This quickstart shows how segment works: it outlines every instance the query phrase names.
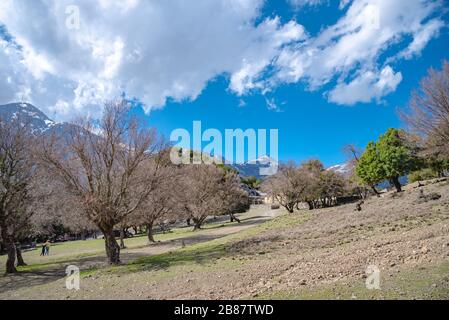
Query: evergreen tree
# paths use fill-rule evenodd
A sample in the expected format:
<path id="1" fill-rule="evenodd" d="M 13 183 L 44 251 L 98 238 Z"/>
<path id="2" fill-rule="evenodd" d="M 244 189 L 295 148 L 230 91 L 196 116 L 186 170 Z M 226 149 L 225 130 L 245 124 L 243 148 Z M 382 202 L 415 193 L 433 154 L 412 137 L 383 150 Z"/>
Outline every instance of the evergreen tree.
<path id="1" fill-rule="evenodd" d="M 410 151 L 401 136 L 401 130 L 390 128 L 385 134 L 380 136 L 378 143 L 376 145 L 379 158 L 382 168 L 383 177 L 388 180 L 394 185 L 398 192 L 401 192 L 401 185 L 398 178 L 408 173 L 412 167 L 413 161 Z"/>
<path id="2" fill-rule="evenodd" d="M 357 164 L 356 171 L 357 175 L 363 183 L 371 187 L 376 194 L 378 194 L 377 190 L 375 189 L 375 185 L 381 182 L 384 178 L 385 174 L 384 174 L 377 148 L 376 143 L 374 142 L 369 142 L 364 153 L 360 158 Z"/>

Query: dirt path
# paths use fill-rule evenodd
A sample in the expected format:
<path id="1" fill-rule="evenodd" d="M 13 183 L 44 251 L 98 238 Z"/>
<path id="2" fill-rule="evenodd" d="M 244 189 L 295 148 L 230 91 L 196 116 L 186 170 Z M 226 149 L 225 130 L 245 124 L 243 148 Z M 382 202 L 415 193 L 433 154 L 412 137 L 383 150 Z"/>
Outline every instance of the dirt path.
<path id="1" fill-rule="evenodd" d="M 230 225 L 225 225 L 229 218 L 223 217 L 217 218 L 223 220 L 223 225 L 214 226 L 213 228 L 201 230 L 190 235 L 166 241 L 155 243 L 145 247 L 134 249 L 123 249 L 121 252 L 121 260 L 123 264 L 128 263 L 142 257 L 160 254 L 184 247 L 203 242 L 209 241 L 240 232 L 254 226 L 258 225 L 275 217 L 277 211 L 272 211 L 269 206 L 261 205 L 253 208 L 248 212 L 239 216 L 241 223 Z M 106 256 L 103 254 L 94 256 L 69 260 L 62 263 L 56 263 L 51 265 L 46 269 L 44 265 L 42 270 L 29 272 L 21 272 L 17 274 L 0 277 L 0 299 L 9 292 L 22 288 L 45 284 L 56 281 L 66 276 L 65 271 L 67 266 L 71 265 L 75 265 L 79 267 L 81 271 L 96 267 L 102 267 L 106 266 Z"/>
<path id="2" fill-rule="evenodd" d="M 249 228 L 260 224 L 271 219 L 275 216 L 271 210 L 267 207 L 266 207 L 255 215 L 243 216 L 241 223 L 230 226 L 226 226 L 205 230 L 200 233 L 196 234 L 195 233 L 190 236 L 157 243 L 147 247 L 130 250 L 124 254 L 122 261 L 127 262 L 131 261 L 135 259 L 135 255 L 140 256 L 145 256 L 159 254 L 166 252 L 202 242 L 205 242 L 217 239 L 222 237 L 240 232 Z"/>
<path id="3" fill-rule="evenodd" d="M 430 182 L 424 187 L 418 189 L 408 185 L 403 193 L 389 192 L 366 200 L 361 211 L 356 211 L 354 204 L 311 211 L 306 210 L 284 215 L 254 230 L 243 231 L 273 218 L 273 213 L 283 213 L 262 207 L 243 215 L 241 224 L 224 224 L 225 220 L 215 220 L 210 229 L 190 234 L 186 237 L 123 252 L 123 261 L 127 262 L 137 258 L 168 252 L 172 254 L 140 261 L 136 264 L 106 269 L 83 275 L 80 291 L 66 290 L 61 265 L 57 271 L 46 270 L 41 274 L 26 274 L 0 279 L 0 299 L 245 299 L 252 298 L 277 299 L 281 298 L 360 299 L 449 299 L 449 184 L 445 182 Z M 367 266 L 375 266 L 379 271 L 381 288 L 377 290 L 367 290 L 366 285 Z M 440 199 L 423 201 L 419 194 L 422 189 L 426 195 L 433 193 L 441 195 Z M 174 250 L 182 247 L 183 240 L 186 247 L 199 242 L 205 244 L 189 250 Z M 216 241 L 205 242 L 233 234 L 237 236 Z M 83 265 L 93 262 L 89 259 L 74 262 Z M 97 264 L 104 264 L 104 257 L 96 256 Z M 3 284 L 6 280 L 12 283 L 7 289 Z"/>

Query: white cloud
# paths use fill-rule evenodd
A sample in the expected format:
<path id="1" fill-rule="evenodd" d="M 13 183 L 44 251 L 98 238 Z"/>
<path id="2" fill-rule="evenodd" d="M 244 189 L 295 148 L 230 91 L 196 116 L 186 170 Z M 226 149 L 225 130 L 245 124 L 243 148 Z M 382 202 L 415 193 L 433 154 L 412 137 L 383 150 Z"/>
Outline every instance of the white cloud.
<path id="1" fill-rule="evenodd" d="M 301 56 L 303 61 L 309 66 L 308 74 L 315 82 L 319 83 L 324 81 L 338 72 L 346 72 L 361 63 L 374 63 L 381 52 L 385 51 L 390 45 L 398 41 L 406 35 L 414 35 L 421 30 L 420 26 L 422 21 L 429 16 L 435 6 L 430 4 L 426 6 L 424 1 L 416 0 L 410 0 L 406 11 L 402 1 L 388 0 L 362 0 L 353 2 L 346 15 L 334 25 L 326 29 L 306 46 L 304 50 L 297 50 L 295 54 Z M 439 21 L 435 19 L 428 22 Z M 377 13 L 378 17 L 372 16 Z"/>
<path id="2" fill-rule="evenodd" d="M 352 0 L 340 0 L 339 8 L 342 9 L 346 7 Z"/>
<path id="3" fill-rule="evenodd" d="M 275 64 L 278 69 L 277 75 L 269 83 L 275 86 L 281 83 L 293 83 L 303 80 L 307 82 L 311 90 L 315 90 L 337 78 L 341 80 L 337 90 L 345 86 L 344 80 L 358 74 L 360 78 L 355 80 L 351 85 L 355 85 L 359 83 L 375 83 L 365 76 L 361 76 L 363 70 L 389 69 L 384 69 L 391 58 L 397 56 L 397 52 L 383 62 L 379 59 L 392 45 L 405 40 L 410 35 L 413 40 L 401 57 L 409 57 L 420 52 L 431 38 L 437 35 L 438 30 L 442 28 L 445 23 L 438 17 L 434 17 L 435 13 L 443 5 L 441 1 L 431 1 L 411 0 L 407 1 L 406 11 L 403 1 L 396 0 L 353 0 L 345 15 L 335 24 L 326 28 L 315 37 L 309 39 L 303 44 L 285 47 L 277 58 Z M 359 101 L 371 101 L 372 95 L 365 91 L 367 95 L 353 94 L 358 97 L 353 99 L 352 103 Z M 377 92 L 374 96 L 378 98 L 380 93 L 384 95 L 393 90 L 372 89 Z"/>
<path id="4" fill-rule="evenodd" d="M 380 101 L 382 97 L 391 92 L 395 91 L 397 87 L 402 80 L 402 74 L 399 72 L 395 73 L 393 69 L 388 65 L 379 72 L 373 71 L 366 71 L 362 72 L 354 79 L 348 83 L 339 83 L 333 90 L 329 92 L 329 101 L 339 104 L 346 105 L 352 105 L 358 102 L 362 102 L 366 103 L 375 100 Z"/>
<path id="5" fill-rule="evenodd" d="M 316 36 L 310 38 L 304 28 L 294 20 L 284 23 L 277 17 L 261 18 L 264 0 L 236 0 L 154 1 L 132 0 L 123 1 L 89 0 L 76 1 L 80 11 L 79 30 L 66 27 L 66 7 L 74 2 L 70 0 L 49 1 L 41 0 L 0 0 L 0 20 L 14 38 L 16 46 L 0 39 L 0 104 L 24 97 L 59 119 L 88 113 L 94 116 L 101 111 L 98 107 L 104 100 L 119 96 L 123 92 L 140 99 L 146 104 L 147 111 L 164 106 L 168 97 L 177 100 L 195 100 L 210 80 L 222 74 L 229 75 L 231 91 L 242 96 L 254 90 L 264 93 L 286 83 L 306 82 L 313 91 L 336 79 L 341 79 L 331 97 L 344 88 L 359 83 L 374 86 L 382 79 L 388 78 L 383 72 L 391 62 L 379 60 L 379 56 L 392 45 L 411 36 L 412 40 L 404 51 L 394 54 L 395 59 L 410 58 L 418 54 L 445 24 L 436 14 L 443 1 L 409 0 L 405 11 L 403 0 L 342 0 L 339 5 L 348 9 L 336 24 L 326 27 Z M 378 100 L 384 95 L 394 90 L 395 86 L 385 85 L 384 89 L 375 89 L 377 94 L 357 97 L 358 101 Z M 361 70 L 369 70 L 373 75 L 365 79 Z M 309 0 L 299 2 L 315 5 L 323 1 Z M 390 70 L 394 77 L 401 75 Z"/>
<path id="6" fill-rule="evenodd" d="M 282 46 L 303 36 L 303 28 L 292 21 L 282 25 L 277 17 L 266 19 L 256 25 L 255 20 L 259 18 L 263 0 L 246 0 L 146 1 L 131 0 L 125 1 L 78 1 L 80 16 L 79 30 L 66 27 L 66 7 L 73 4 L 71 0 L 52 1 L 2 0 L 0 4 L 0 20 L 23 49 L 14 53 L 20 64 L 2 56 L 1 64 L 6 65 L 9 70 L 5 72 L 30 89 L 33 102 L 60 117 L 64 117 L 78 113 L 98 113 L 97 106 L 102 100 L 125 93 L 142 99 L 148 110 L 163 106 L 169 97 L 177 100 L 194 99 L 201 93 L 208 81 L 221 74 L 231 74 L 231 89 L 242 94 L 248 88 L 257 88 L 251 85 L 256 75 L 269 65 Z M 2 83 L 2 102 L 12 99 L 19 86 L 14 84 Z M 66 101 L 72 106 L 73 113 L 68 112 L 66 105 L 57 102 Z"/>
<path id="7" fill-rule="evenodd" d="M 298 10 L 302 8 L 307 6 L 312 7 L 316 7 L 320 5 L 327 4 L 329 4 L 331 0 L 287 0 L 290 5 L 295 9 Z M 352 0 L 340 0 L 339 7 L 339 9 L 342 9 L 346 7 Z M 333 0 L 331 1 L 336 1 L 334 0 Z"/>
<path id="8" fill-rule="evenodd" d="M 438 19 L 434 19 L 425 24 L 421 24 L 413 35 L 413 40 L 405 50 L 401 52 L 398 56 L 399 58 L 403 57 L 407 59 L 411 59 L 414 55 L 419 55 L 423 49 L 427 44 L 430 40 L 438 35 L 440 30 L 444 27 L 444 22 Z"/>
<path id="9" fill-rule="evenodd" d="M 315 6 L 325 3 L 323 2 L 327 2 L 327 0 L 288 0 L 288 1 L 294 8 L 299 9 L 305 6 Z"/>

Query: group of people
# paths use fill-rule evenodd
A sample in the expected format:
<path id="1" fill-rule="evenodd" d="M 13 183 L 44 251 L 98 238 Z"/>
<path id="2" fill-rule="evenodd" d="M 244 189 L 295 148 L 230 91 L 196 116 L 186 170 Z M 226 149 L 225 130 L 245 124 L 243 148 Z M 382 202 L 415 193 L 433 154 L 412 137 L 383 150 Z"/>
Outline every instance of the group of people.
<path id="1" fill-rule="evenodd" d="M 43 244 L 42 248 L 41 253 L 40 255 L 42 256 L 49 255 L 49 251 L 51 244 L 52 243 L 48 240 Z"/>

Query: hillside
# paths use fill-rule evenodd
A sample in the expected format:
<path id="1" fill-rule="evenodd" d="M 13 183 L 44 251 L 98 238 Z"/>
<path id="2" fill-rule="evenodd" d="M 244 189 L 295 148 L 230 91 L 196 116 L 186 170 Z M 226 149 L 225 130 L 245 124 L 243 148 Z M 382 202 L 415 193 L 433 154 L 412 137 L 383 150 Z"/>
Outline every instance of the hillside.
<path id="1" fill-rule="evenodd" d="M 64 299 L 68 298 L 167 299 L 177 298 L 188 299 L 290 298 L 359 299 L 371 298 L 378 299 L 419 299 L 424 298 L 449 299 L 449 185 L 447 181 L 433 182 L 419 189 L 410 184 L 402 194 L 388 193 L 367 200 L 360 212 L 354 210 L 355 204 L 312 211 L 300 211 L 293 214 L 287 214 L 281 210 L 273 211 L 266 207 L 258 208 L 279 215 L 275 219 L 248 229 L 226 233 L 226 227 L 221 237 L 211 240 L 207 236 L 199 243 L 149 256 L 139 256 L 143 249 L 130 250 L 125 254 L 128 263 L 113 269 L 99 265 L 82 273 L 81 288 L 78 292 L 68 292 L 64 287 L 64 279 L 47 281 L 43 284 L 18 289 L 14 291 L 14 298 L 49 298 Z M 376 265 L 380 271 L 380 290 L 365 289 L 366 271 L 368 265 Z M 425 201 L 419 199 L 420 189 L 427 195 L 435 192 L 441 195 L 441 199 Z M 0 293 L 0 298 L 11 298 L 11 292 L 7 289 Z M 46 268 L 38 265 L 29 268 Z"/>
<path id="2" fill-rule="evenodd" d="M 61 136 L 68 133 L 69 128 L 74 125 L 64 122 L 59 123 L 51 119 L 38 108 L 32 104 L 26 103 L 11 103 L 4 105 L 0 105 L 0 117 L 8 121 L 12 121 L 14 119 L 19 119 L 21 123 L 25 124 L 30 127 L 33 134 L 47 136 L 54 134 Z"/>

